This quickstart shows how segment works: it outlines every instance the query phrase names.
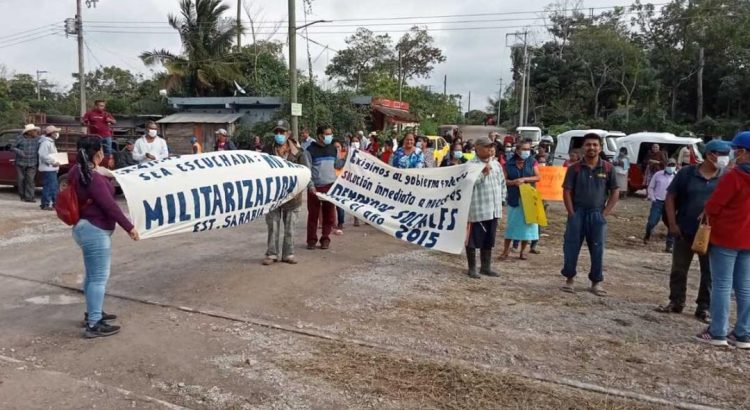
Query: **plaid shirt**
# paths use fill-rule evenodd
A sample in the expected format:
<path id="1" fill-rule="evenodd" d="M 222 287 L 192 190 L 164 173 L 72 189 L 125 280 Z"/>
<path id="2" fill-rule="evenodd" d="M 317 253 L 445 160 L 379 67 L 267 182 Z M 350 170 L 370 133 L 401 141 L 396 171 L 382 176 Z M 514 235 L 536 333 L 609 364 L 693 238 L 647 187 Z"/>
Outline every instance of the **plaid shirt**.
<path id="1" fill-rule="evenodd" d="M 38 160 L 39 138 L 29 138 L 22 135 L 18 137 L 18 138 L 14 148 L 16 155 L 16 165 L 22 167 L 36 167 L 38 164 Z"/>
<path id="2" fill-rule="evenodd" d="M 478 222 L 502 218 L 502 204 L 505 198 L 506 184 L 504 174 L 498 161 L 492 158 L 489 162 L 491 167 L 491 171 L 488 175 L 480 174 L 475 183 L 469 211 L 469 222 Z M 485 164 L 476 156 L 468 163 L 474 163 Z"/>

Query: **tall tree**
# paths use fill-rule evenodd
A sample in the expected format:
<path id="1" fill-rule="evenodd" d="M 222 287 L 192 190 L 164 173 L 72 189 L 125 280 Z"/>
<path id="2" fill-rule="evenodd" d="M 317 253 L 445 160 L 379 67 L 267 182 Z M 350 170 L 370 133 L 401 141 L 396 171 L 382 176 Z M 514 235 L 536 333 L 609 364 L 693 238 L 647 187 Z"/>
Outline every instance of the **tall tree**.
<path id="1" fill-rule="evenodd" d="M 433 37 L 429 35 L 426 29 L 422 29 L 417 26 L 413 26 L 410 31 L 402 36 L 396 46 L 393 63 L 397 69 L 399 89 L 403 86 L 407 80 L 417 78 L 424 78 L 429 77 L 434 68 L 434 65 L 446 61 L 446 58 L 440 49 L 434 46 L 434 41 Z"/>
<path id="2" fill-rule="evenodd" d="M 325 73 L 332 79 L 337 79 L 339 85 L 350 87 L 357 91 L 370 74 L 382 68 L 385 62 L 392 58 L 392 41 L 389 35 L 376 35 L 371 31 L 365 28 L 358 28 L 355 34 L 346 39 L 347 48 L 338 52 L 327 67 Z"/>
<path id="3" fill-rule="evenodd" d="M 166 69 L 168 75 L 165 82 L 166 89 L 180 89 L 187 94 L 199 96 L 212 95 L 226 95 L 233 87 L 233 82 L 241 79 L 239 64 L 231 56 L 233 41 L 239 29 L 235 20 L 222 16 L 230 8 L 220 0 L 180 0 L 180 15 L 169 15 L 168 19 L 170 26 L 179 32 L 183 48 L 182 54 L 175 54 L 165 49 L 143 52 L 140 57 L 146 65 L 162 64 Z"/>

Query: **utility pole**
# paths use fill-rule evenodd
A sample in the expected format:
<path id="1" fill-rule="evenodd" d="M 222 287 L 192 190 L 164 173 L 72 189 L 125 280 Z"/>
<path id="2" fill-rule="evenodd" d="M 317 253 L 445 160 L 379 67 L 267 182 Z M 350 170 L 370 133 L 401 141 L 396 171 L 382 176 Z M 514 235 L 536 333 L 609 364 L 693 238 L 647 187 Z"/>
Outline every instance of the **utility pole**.
<path id="1" fill-rule="evenodd" d="M 500 79 L 499 92 L 497 105 L 497 109 L 498 113 L 496 119 L 496 126 L 500 126 L 500 120 L 502 104 L 503 85 L 503 81 L 501 77 Z"/>
<path id="2" fill-rule="evenodd" d="M 447 74 L 444 75 L 443 90 L 443 96 L 446 97 L 447 95 Z"/>
<path id="3" fill-rule="evenodd" d="M 241 29 L 242 27 L 241 22 L 241 18 L 242 0 L 238 0 L 237 3 L 237 17 L 236 21 L 237 29 L 237 51 L 239 52 L 241 48 L 241 37 L 242 33 Z"/>
<path id="4" fill-rule="evenodd" d="M 471 91 L 469 91 L 468 96 L 467 108 L 467 112 L 468 114 L 471 110 Z"/>
<path id="5" fill-rule="evenodd" d="M 701 121 L 703 117 L 703 105 L 704 101 L 703 84 L 703 77 L 705 62 L 705 50 L 703 45 L 704 41 L 705 32 L 705 28 L 701 28 L 701 44 L 699 50 L 698 62 L 697 81 L 696 99 L 697 99 L 696 117 L 696 121 Z"/>
<path id="6" fill-rule="evenodd" d="M 531 65 L 530 67 L 531 55 L 527 53 L 526 60 L 526 71 L 524 77 L 526 83 L 524 88 L 525 92 L 525 98 L 524 119 L 523 123 L 525 126 L 528 122 L 529 111 L 530 91 L 531 93 L 530 84 L 530 73 Z"/>
<path id="7" fill-rule="evenodd" d="M 85 75 L 84 66 L 84 41 L 83 32 L 82 9 L 82 0 L 77 0 L 76 3 L 77 8 L 76 21 L 77 40 L 78 52 L 78 68 L 80 103 L 80 115 L 82 119 L 87 108 L 86 97 Z"/>
<path id="8" fill-rule="evenodd" d="M 289 54 L 290 92 L 290 101 L 292 105 L 297 104 L 298 82 L 297 76 L 296 57 L 296 7 L 295 0 L 288 0 L 288 22 L 289 26 L 288 31 Z M 292 138 L 298 140 L 299 125 L 297 116 L 293 115 L 291 117 Z"/>
<path id="9" fill-rule="evenodd" d="M 528 64 L 529 60 L 528 55 L 528 46 L 527 41 L 528 31 L 524 30 L 523 32 L 506 33 L 506 46 L 508 35 L 518 39 L 523 38 L 523 67 L 521 71 L 520 85 L 521 85 L 519 92 L 519 119 L 518 126 L 522 126 L 525 125 L 526 114 L 525 111 L 527 106 L 526 101 L 526 93 Z"/>
<path id="10" fill-rule="evenodd" d="M 40 78 L 41 74 L 44 74 L 49 72 L 47 71 L 43 71 L 37 70 L 36 73 L 36 80 L 37 96 L 37 100 L 41 100 L 41 83 Z"/>
<path id="11" fill-rule="evenodd" d="M 398 71 L 399 91 L 399 101 L 403 100 L 402 99 L 402 60 L 401 51 L 399 47 L 398 54 Z"/>

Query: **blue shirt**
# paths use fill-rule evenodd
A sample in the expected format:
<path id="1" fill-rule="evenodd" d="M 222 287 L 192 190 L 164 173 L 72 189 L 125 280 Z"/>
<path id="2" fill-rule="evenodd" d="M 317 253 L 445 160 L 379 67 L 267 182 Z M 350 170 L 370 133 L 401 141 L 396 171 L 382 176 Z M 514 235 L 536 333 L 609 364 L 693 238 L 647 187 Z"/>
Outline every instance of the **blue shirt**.
<path id="1" fill-rule="evenodd" d="M 692 165 L 694 166 L 683 167 L 677 174 L 668 188 L 667 192 L 674 195 L 675 201 L 676 215 L 677 223 L 682 233 L 688 236 L 694 236 L 697 231 L 699 226 L 699 222 L 698 218 L 704 210 L 705 204 L 718 185 L 720 177 L 723 172 L 719 171 L 713 178 L 707 179 L 698 171 L 699 165 Z"/>
<path id="2" fill-rule="evenodd" d="M 618 188 L 614 173 L 614 167 L 600 159 L 596 166 L 593 169 L 582 162 L 578 162 L 568 167 L 563 185 L 564 190 L 570 190 L 572 196 L 574 209 L 597 210 L 602 210 L 605 206 L 610 193 Z"/>
<path id="3" fill-rule="evenodd" d="M 523 166 L 520 170 L 516 164 L 517 156 L 513 156 L 506 164 L 507 181 L 510 181 L 522 178 L 534 176 L 534 167 L 537 166 L 537 161 L 531 157 L 525 160 Z M 507 192 L 507 196 L 506 200 L 508 205 L 512 207 L 518 207 L 520 204 L 520 188 L 517 186 L 509 186 Z M 533 182 L 531 185 L 536 186 Z"/>

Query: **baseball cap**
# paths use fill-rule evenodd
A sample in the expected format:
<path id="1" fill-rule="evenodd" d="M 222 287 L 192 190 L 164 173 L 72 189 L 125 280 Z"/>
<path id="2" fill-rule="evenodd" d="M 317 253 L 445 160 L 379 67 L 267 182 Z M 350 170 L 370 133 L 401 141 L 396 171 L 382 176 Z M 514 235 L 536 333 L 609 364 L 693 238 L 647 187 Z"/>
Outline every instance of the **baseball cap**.
<path id="1" fill-rule="evenodd" d="M 478 147 L 483 146 L 494 145 L 494 144 L 489 137 L 485 136 L 481 136 L 474 141 L 474 145 Z"/>
<path id="2" fill-rule="evenodd" d="M 45 134 L 50 134 L 61 131 L 61 129 L 56 127 L 52 125 L 48 125 L 50 126 L 45 127 Z"/>
<path id="3" fill-rule="evenodd" d="M 126 145 L 134 145 L 134 141 L 131 139 L 130 139 L 126 141 Z"/>
<path id="4" fill-rule="evenodd" d="M 734 147 L 739 148 L 750 149 L 750 131 L 743 131 L 735 136 L 731 144 L 733 148 Z"/>
<path id="5" fill-rule="evenodd" d="M 672 158 L 670 158 L 667 162 L 668 165 L 676 165 L 677 163 L 676 159 Z"/>
<path id="6" fill-rule="evenodd" d="M 274 127 L 274 130 L 280 129 L 283 131 L 288 131 L 289 129 L 289 125 L 287 121 L 282 119 L 277 121 Z"/>
<path id="7" fill-rule="evenodd" d="M 221 134 L 226 135 L 228 134 L 226 130 L 224 129 L 219 129 L 214 133 L 217 134 Z"/>
<path id="8" fill-rule="evenodd" d="M 728 155 L 731 150 L 731 144 L 728 142 L 720 139 L 716 139 L 709 142 L 705 145 L 705 154 L 709 153 L 714 152 L 720 153 Z"/>

